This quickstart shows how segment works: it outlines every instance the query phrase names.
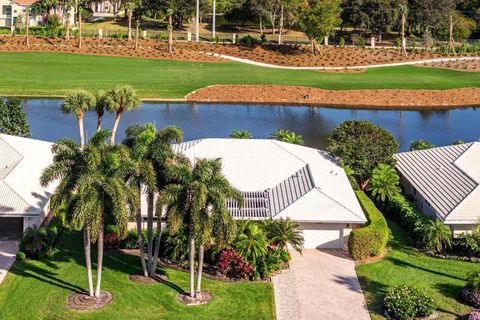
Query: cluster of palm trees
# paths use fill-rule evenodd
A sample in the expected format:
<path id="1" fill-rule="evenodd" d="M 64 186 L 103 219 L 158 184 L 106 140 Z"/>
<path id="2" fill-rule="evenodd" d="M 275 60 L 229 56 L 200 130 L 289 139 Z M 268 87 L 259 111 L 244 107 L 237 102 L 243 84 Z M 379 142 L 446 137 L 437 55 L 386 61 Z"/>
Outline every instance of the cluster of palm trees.
<path id="1" fill-rule="evenodd" d="M 278 129 L 273 132 L 270 136 L 272 139 L 294 144 L 300 145 L 304 145 L 304 140 L 302 136 L 292 131 L 284 129 Z M 240 139 L 252 139 L 253 137 L 252 133 L 247 130 L 233 130 L 230 135 L 231 138 Z"/>

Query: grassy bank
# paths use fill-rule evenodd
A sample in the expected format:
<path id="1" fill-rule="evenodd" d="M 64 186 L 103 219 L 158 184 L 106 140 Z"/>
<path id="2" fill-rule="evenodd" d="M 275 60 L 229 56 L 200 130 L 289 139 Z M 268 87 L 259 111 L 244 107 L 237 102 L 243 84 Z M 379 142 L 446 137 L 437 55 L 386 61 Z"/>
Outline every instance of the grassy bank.
<path id="1" fill-rule="evenodd" d="M 63 95 L 68 91 L 76 88 L 95 89 L 107 88 L 119 84 L 129 84 L 135 87 L 143 98 L 161 98 L 168 99 L 182 98 L 187 94 L 195 90 L 209 85 L 222 84 L 266 84 L 297 85 L 327 89 L 443 89 L 470 87 L 480 87 L 480 73 L 473 73 L 408 66 L 371 69 L 362 73 L 324 73 L 312 71 L 283 70 L 257 67 L 238 63 L 199 63 L 96 56 L 89 56 L 58 53 L 18 53 L 0 52 L 0 60 L 2 64 L 0 71 L 0 95 L 33 95 L 42 96 Z"/>
<path id="2" fill-rule="evenodd" d="M 182 305 L 175 298 L 178 292 L 188 287 L 188 273 L 171 270 L 163 270 L 169 277 L 168 282 L 151 285 L 135 284 L 128 279 L 128 275 L 141 271 L 140 262 L 137 257 L 115 252 L 107 252 L 104 261 L 103 284 L 102 289 L 112 292 L 114 299 L 108 306 L 99 311 L 85 312 L 67 311 L 67 297 L 73 293 L 84 290 L 86 283 L 86 274 L 83 259 L 82 236 L 78 233 L 65 232 L 60 241 L 59 248 L 52 257 L 37 261 L 29 260 L 15 263 L 0 288 L 0 320 L 53 319 L 158 319 L 171 320 L 182 319 L 209 320 L 232 319 L 259 319 L 270 320 L 275 318 L 274 313 L 273 289 L 271 283 L 228 283 L 204 279 L 204 289 L 213 293 L 213 299 L 208 304 L 194 307 Z"/>
<path id="3" fill-rule="evenodd" d="M 479 271 L 480 267 L 478 264 L 458 261 L 437 259 L 426 256 L 411 247 L 411 242 L 404 231 L 394 222 L 388 221 L 391 232 L 391 237 L 388 244 L 390 248 L 388 255 L 384 260 L 375 263 L 362 265 L 357 268 L 357 273 L 366 298 L 368 307 L 373 320 L 382 319 L 383 305 L 383 298 L 389 287 L 401 284 L 413 284 L 427 291 L 435 300 L 438 305 L 437 309 L 441 314 L 439 319 L 456 319 L 466 314 L 471 308 L 461 302 L 459 295 L 462 288 L 466 283 L 466 279 L 470 272 Z"/>

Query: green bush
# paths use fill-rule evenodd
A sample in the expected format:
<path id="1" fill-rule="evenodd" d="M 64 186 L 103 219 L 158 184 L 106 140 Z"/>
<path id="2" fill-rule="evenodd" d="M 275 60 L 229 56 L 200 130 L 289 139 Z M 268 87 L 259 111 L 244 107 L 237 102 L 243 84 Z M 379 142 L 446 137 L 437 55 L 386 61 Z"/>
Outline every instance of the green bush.
<path id="1" fill-rule="evenodd" d="M 410 235 L 418 246 L 424 247 L 423 237 L 428 223 L 431 219 L 418 210 L 414 204 L 406 198 L 403 194 L 399 194 L 386 202 L 384 212 L 393 220 L 401 225 Z"/>
<path id="2" fill-rule="evenodd" d="M 382 254 L 387 243 L 389 230 L 387 223 L 383 215 L 376 207 L 374 203 L 370 200 L 366 194 L 361 191 L 356 191 L 356 194 L 361 204 L 369 219 L 369 224 L 364 227 L 352 230 L 349 237 L 349 253 L 354 260 L 363 259 L 372 256 L 378 256 Z"/>
<path id="3" fill-rule="evenodd" d="M 472 231 L 474 232 L 463 233 L 459 235 L 453 239 L 452 250 L 455 254 L 457 254 L 471 257 L 473 256 L 477 257 L 480 256 L 480 233 L 477 231 Z"/>
<path id="4" fill-rule="evenodd" d="M 258 39 L 250 35 L 248 35 L 238 39 L 238 44 L 243 46 L 250 47 L 254 47 L 261 43 L 262 42 Z"/>
<path id="5" fill-rule="evenodd" d="M 388 291 L 384 299 L 384 306 L 391 317 L 401 320 L 407 320 L 416 317 L 425 317 L 433 314 L 436 305 L 432 298 L 414 286 L 402 285 L 394 287 Z"/>
<path id="6" fill-rule="evenodd" d="M 19 251 L 16 255 L 16 260 L 18 261 L 22 261 L 26 258 L 26 254 L 25 253 L 20 251 L 20 253 Z"/>

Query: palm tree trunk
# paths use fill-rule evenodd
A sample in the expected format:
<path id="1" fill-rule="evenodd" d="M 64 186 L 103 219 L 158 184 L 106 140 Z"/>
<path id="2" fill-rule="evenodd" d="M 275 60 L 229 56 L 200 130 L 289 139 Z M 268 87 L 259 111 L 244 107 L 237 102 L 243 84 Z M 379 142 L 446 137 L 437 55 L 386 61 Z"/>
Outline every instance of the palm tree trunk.
<path id="1" fill-rule="evenodd" d="M 263 17 L 261 13 L 259 17 L 259 23 L 260 33 L 262 36 L 264 32 L 263 27 Z"/>
<path id="2" fill-rule="evenodd" d="M 79 7 L 78 11 L 78 15 L 79 29 L 79 37 L 78 48 L 81 49 L 82 47 L 82 23 L 81 10 Z"/>
<path id="3" fill-rule="evenodd" d="M 147 208 L 147 243 L 148 265 L 148 271 L 149 275 L 152 275 L 153 269 L 152 271 L 153 263 L 153 221 L 154 199 L 154 195 L 152 192 L 148 192 L 147 201 L 148 201 Z"/>
<path id="4" fill-rule="evenodd" d="M 189 230 L 189 274 L 190 278 L 189 289 L 189 294 L 191 298 L 195 297 L 194 287 L 195 265 L 195 245 L 194 230 L 194 226 L 192 221 L 190 221 Z"/>
<path id="5" fill-rule="evenodd" d="M 157 223 L 157 227 L 155 241 L 155 245 L 153 257 L 151 272 L 151 277 L 155 277 L 157 267 L 159 254 L 162 230 L 161 229 L 161 217 L 158 217 Z"/>
<path id="6" fill-rule="evenodd" d="M 100 220 L 99 232 L 97 242 L 97 282 L 96 286 L 95 297 L 100 298 L 101 288 L 102 271 L 103 265 L 104 242 L 104 220 L 103 215 Z"/>
<path id="7" fill-rule="evenodd" d="M 29 14 L 30 8 L 26 8 L 26 36 L 25 43 L 28 48 L 30 44 L 29 41 L 29 19 L 30 21 Z"/>
<path id="8" fill-rule="evenodd" d="M 111 142 L 112 147 L 115 143 L 115 137 L 119 122 L 121 118 L 122 113 L 121 112 L 117 112 L 112 129 Z"/>
<path id="9" fill-rule="evenodd" d="M 195 293 L 195 297 L 198 298 L 200 297 L 201 289 L 202 275 L 203 271 L 204 253 L 204 245 L 200 245 L 199 247 L 198 266 L 197 283 L 197 287 Z"/>
<path id="10" fill-rule="evenodd" d="M 86 224 L 83 229 L 84 235 L 84 247 L 85 259 L 87 271 L 87 275 L 89 291 L 89 296 L 93 297 L 94 295 L 93 282 L 92 274 L 91 255 L 91 242 L 90 237 L 89 226 Z"/>
<path id="11" fill-rule="evenodd" d="M 132 37 L 132 28 L 131 24 L 132 20 L 132 10 L 130 9 L 128 9 L 128 41 L 130 41 Z"/>
<path id="12" fill-rule="evenodd" d="M 137 211 L 136 220 L 138 236 L 138 243 L 140 256 L 142 268 L 143 273 L 145 277 L 148 277 L 147 266 L 146 268 L 144 249 L 143 237 L 142 228 L 142 221 L 141 210 L 140 207 Z"/>
<path id="13" fill-rule="evenodd" d="M 139 26 L 140 22 L 138 18 L 136 21 L 136 28 L 135 45 L 135 50 L 138 50 L 139 34 Z"/>
<path id="14" fill-rule="evenodd" d="M 170 13 L 169 18 L 169 24 L 168 29 L 169 33 L 168 48 L 168 53 L 172 53 L 173 51 L 173 29 L 172 20 L 172 16 Z"/>
<path id="15" fill-rule="evenodd" d="M 80 113 L 77 114 L 78 123 L 79 131 L 80 143 L 80 147 L 83 151 L 85 144 L 84 127 L 83 118 L 84 114 L 80 112 Z"/>
<path id="16" fill-rule="evenodd" d="M 97 127 L 96 131 L 98 132 L 101 131 L 102 127 L 103 117 L 101 114 L 97 113 Z"/>
<path id="17" fill-rule="evenodd" d="M 281 14 L 280 18 L 279 33 L 278 44 L 282 44 L 283 42 L 283 34 L 284 16 L 284 7 L 282 4 L 281 9 Z"/>

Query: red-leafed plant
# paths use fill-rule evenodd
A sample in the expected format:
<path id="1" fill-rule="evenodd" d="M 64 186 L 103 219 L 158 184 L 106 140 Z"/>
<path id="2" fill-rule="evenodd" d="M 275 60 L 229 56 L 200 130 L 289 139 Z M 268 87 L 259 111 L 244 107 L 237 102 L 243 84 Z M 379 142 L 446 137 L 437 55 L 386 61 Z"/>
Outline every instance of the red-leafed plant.
<path id="1" fill-rule="evenodd" d="M 220 257 L 219 261 L 217 265 L 221 272 L 222 272 L 229 277 L 235 279 L 247 279 L 252 276 L 254 271 L 252 266 L 237 252 L 232 248 L 227 248 L 222 251 Z"/>

